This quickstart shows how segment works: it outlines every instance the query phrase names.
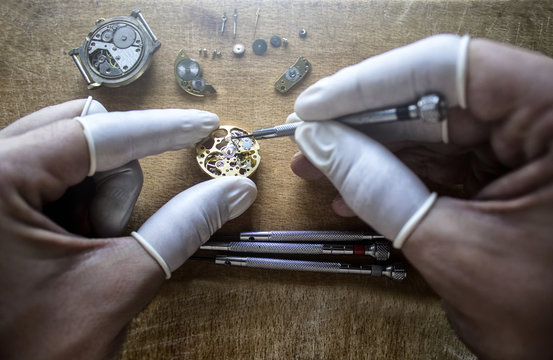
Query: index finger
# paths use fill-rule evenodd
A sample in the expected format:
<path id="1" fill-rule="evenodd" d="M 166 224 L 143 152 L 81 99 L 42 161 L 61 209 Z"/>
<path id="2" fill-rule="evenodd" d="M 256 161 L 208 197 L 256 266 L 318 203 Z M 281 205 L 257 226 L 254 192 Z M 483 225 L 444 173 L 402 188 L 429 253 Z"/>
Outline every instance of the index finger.
<path id="1" fill-rule="evenodd" d="M 404 104 L 430 92 L 437 92 L 444 96 L 450 106 L 465 106 L 465 67 L 469 37 L 462 38 L 458 36 L 448 34 L 434 36 L 390 51 L 370 58 L 358 64 L 342 69 L 335 74 L 319 81 L 300 94 L 295 103 L 295 111 L 302 120 L 325 120 L 369 109 L 375 109 Z"/>
<path id="2" fill-rule="evenodd" d="M 17 186 L 22 186 L 30 202 L 37 206 L 60 197 L 67 188 L 80 182 L 90 171 L 93 163 L 98 171 L 105 171 L 125 164 L 132 160 L 166 151 L 190 147 L 206 136 L 218 126 L 219 120 L 216 115 L 208 112 L 196 110 L 166 109 L 168 110 L 150 110 L 96 114 L 84 117 L 77 121 L 73 119 L 61 120 L 17 136 L 13 136 L 1 140 L 0 159 Z"/>

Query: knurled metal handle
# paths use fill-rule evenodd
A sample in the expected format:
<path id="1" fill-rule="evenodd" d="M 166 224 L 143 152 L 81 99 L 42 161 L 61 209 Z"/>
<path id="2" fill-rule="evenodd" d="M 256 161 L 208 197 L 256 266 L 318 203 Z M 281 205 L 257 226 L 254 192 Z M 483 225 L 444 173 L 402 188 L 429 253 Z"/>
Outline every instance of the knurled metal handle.
<path id="1" fill-rule="evenodd" d="M 260 232 L 246 232 L 240 234 L 240 240 L 245 241 L 260 241 L 283 242 L 349 242 L 378 239 L 384 239 L 383 235 L 371 235 L 360 232 L 330 231 L 264 231 Z"/>
<path id="2" fill-rule="evenodd" d="M 280 270 L 302 271 L 307 272 L 327 272 L 336 273 L 340 268 L 342 264 L 335 262 L 318 262 L 298 260 L 268 259 L 270 258 L 246 258 L 246 266 L 249 267 L 269 269 Z"/>
<path id="3" fill-rule="evenodd" d="M 252 242 L 229 242 L 229 251 L 256 253 L 294 254 L 323 254 L 323 244 L 312 244 L 306 243 L 302 244 L 284 243 L 274 243 Z"/>

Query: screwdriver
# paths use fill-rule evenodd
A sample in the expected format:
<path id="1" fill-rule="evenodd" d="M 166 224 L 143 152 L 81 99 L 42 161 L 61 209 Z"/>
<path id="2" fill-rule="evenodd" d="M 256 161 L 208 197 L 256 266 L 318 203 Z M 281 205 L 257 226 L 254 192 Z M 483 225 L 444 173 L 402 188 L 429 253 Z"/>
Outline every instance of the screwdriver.
<path id="1" fill-rule="evenodd" d="M 361 241 L 384 240 L 384 236 L 375 233 L 347 231 L 309 230 L 275 230 L 271 231 L 265 231 L 243 232 L 239 233 L 239 240 L 244 241 L 283 242 L 350 242 Z"/>
<path id="2" fill-rule="evenodd" d="M 300 243 L 262 242 L 245 241 L 235 242 L 227 242 L 209 241 L 200 246 L 200 250 L 221 251 L 249 253 L 280 254 L 322 255 L 351 255 L 370 256 L 374 258 L 378 261 L 388 260 L 390 256 L 390 247 L 389 242 L 378 241 L 369 245 L 360 244 L 356 245 Z"/>
<path id="3" fill-rule="evenodd" d="M 214 260 L 215 263 L 220 265 L 235 266 L 280 270 L 286 270 L 310 272 L 339 273 L 369 275 L 376 277 L 384 276 L 396 281 L 403 281 L 407 276 L 405 266 L 401 263 L 396 263 L 389 265 L 353 265 L 336 262 L 324 262 L 268 258 L 246 257 L 240 257 L 217 255 Z M 198 257 L 192 256 L 191 259 L 196 260 L 213 261 L 213 258 Z"/>
<path id="4" fill-rule="evenodd" d="M 445 119 L 447 111 L 447 106 L 445 100 L 439 94 L 429 94 L 421 97 L 414 103 L 409 104 L 387 109 L 365 111 L 339 117 L 333 120 L 350 126 L 356 128 L 371 124 L 409 120 L 420 120 L 428 122 L 440 122 Z M 279 125 L 273 127 L 254 130 L 252 134 L 248 134 L 231 137 L 237 139 L 247 137 L 251 137 L 257 140 L 281 137 L 294 135 L 295 131 L 303 122 L 296 122 L 287 124 Z"/>

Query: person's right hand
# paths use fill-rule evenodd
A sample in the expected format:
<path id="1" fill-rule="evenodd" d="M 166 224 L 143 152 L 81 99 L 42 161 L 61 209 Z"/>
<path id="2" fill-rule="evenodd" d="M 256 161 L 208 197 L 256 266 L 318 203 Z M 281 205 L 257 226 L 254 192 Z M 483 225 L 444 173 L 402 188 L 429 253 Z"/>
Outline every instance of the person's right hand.
<path id="1" fill-rule="evenodd" d="M 407 240 L 401 250 L 443 299 L 451 322 L 465 343 L 482 358 L 512 359 L 552 357 L 551 336 L 553 332 L 553 281 L 547 274 L 553 273 L 553 80 L 553 60 L 539 54 L 481 39 L 473 40 L 469 46 L 456 36 L 442 34 L 372 58 L 317 82 L 298 97 L 295 108 L 297 115 L 306 122 L 296 130 L 296 141 L 302 152 L 293 160 L 292 168 L 300 176 L 311 179 L 325 174 L 342 195 L 332 205 L 340 215 L 357 215 L 388 238 Z M 329 120 L 338 116 L 373 108 L 385 108 L 410 102 L 429 92 L 441 93 L 450 105 L 447 127 L 428 125 L 417 121 L 376 125 L 365 134 Z M 433 184 L 460 185 L 473 198 L 469 200 L 441 197 L 433 204 L 429 190 L 409 168 L 391 153 L 392 148 L 418 174 Z M 450 145 L 438 144 L 448 138 Z"/>

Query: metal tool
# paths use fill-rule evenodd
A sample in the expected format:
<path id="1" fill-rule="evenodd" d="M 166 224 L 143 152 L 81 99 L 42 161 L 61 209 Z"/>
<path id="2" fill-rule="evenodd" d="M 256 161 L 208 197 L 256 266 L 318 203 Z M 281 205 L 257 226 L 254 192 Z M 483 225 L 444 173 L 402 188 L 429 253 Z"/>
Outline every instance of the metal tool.
<path id="1" fill-rule="evenodd" d="M 389 259 L 390 253 L 390 247 L 389 242 L 378 242 L 368 245 L 349 245 L 327 244 L 297 243 L 258 242 L 245 241 L 241 242 L 227 242 L 208 241 L 204 245 L 200 246 L 200 250 L 241 252 L 248 253 L 282 254 L 319 255 L 347 255 L 370 256 L 379 261 L 384 261 Z"/>
<path id="2" fill-rule="evenodd" d="M 235 7 L 233 16 L 234 20 L 233 32 L 233 36 L 234 40 L 236 38 L 237 26 L 237 19 L 238 13 L 237 15 L 237 10 Z"/>
<path id="3" fill-rule="evenodd" d="M 254 31 L 253 37 L 255 40 L 256 31 L 258 24 L 259 17 L 260 13 L 260 8 L 258 8 L 256 12 L 256 17 Z"/>
<path id="4" fill-rule="evenodd" d="M 221 35 L 223 35 L 225 29 L 225 25 L 227 20 L 226 12 L 224 12 L 222 18 L 221 16 L 222 24 L 221 31 Z"/>
<path id="5" fill-rule="evenodd" d="M 383 236 L 378 234 L 362 232 L 334 231 L 260 231 L 258 232 L 242 232 L 239 237 L 241 241 L 281 242 L 348 242 L 363 241 L 380 240 L 387 239 Z"/>
<path id="6" fill-rule="evenodd" d="M 445 119 L 447 112 L 447 106 L 445 101 L 439 94 L 429 94 L 423 96 L 415 103 L 392 108 L 380 110 L 371 110 L 357 113 L 336 118 L 334 120 L 350 126 L 354 128 L 359 128 L 370 124 L 410 120 L 419 120 L 430 122 L 439 122 Z M 242 136 L 243 137 L 252 137 L 257 140 L 287 136 L 293 135 L 302 122 L 298 122 L 279 125 L 273 127 L 254 130 L 251 134 Z"/>
<path id="7" fill-rule="evenodd" d="M 215 263 L 221 265 L 236 266 L 280 270 L 287 270 L 307 272 L 341 273 L 346 274 L 353 274 L 370 275 L 376 277 L 384 276 L 396 281 L 402 281 L 407 277 L 406 270 L 403 264 L 399 263 L 388 265 L 353 265 L 336 262 L 324 262 L 268 258 L 246 257 L 239 257 L 219 255 L 215 257 Z M 212 258 L 192 257 L 191 260 L 201 260 L 212 261 Z"/>

